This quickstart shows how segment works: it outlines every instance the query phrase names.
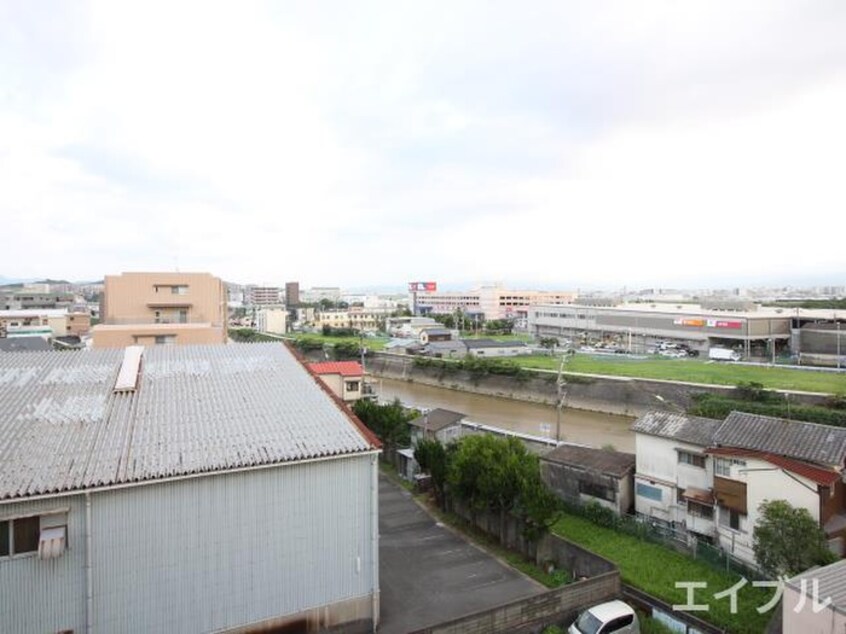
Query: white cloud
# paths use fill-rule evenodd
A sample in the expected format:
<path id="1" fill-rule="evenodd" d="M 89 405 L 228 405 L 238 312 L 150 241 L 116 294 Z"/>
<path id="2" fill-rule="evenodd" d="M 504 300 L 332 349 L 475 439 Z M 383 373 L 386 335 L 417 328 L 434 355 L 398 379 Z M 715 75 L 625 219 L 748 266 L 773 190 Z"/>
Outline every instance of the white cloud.
<path id="1" fill-rule="evenodd" d="M 409 279 L 497 279 L 610 286 L 772 277 L 783 273 L 846 277 L 846 249 L 841 249 L 846 95 L 846 47 L 841 40 L 844 12 L 837 3 L 815 13 L 791 5 L 654 3 L 649 10 L 629 4 L 557 3 L 533 8 L 379 4 L 350 6 L 98 2 L 72 13 L 65 29 L 25 10 L 3 17 L 0 36 L 15 62 L 0 66 L 0 82 L 12 87 L 0 99 L 0 207 L 9 236 L 0 252 L 0 275 L 87 278 L 133 268 L 203 269 L 238 281 L 300 279 L 305 284 L 400 284 Z"/>

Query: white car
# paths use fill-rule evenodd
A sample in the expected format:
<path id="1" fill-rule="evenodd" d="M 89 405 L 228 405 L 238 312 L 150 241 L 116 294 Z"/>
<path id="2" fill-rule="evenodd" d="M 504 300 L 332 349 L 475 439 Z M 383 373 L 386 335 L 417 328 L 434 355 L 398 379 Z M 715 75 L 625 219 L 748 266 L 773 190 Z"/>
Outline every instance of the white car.
<path id="1" fill-rule="evenodd" d="M 582 612 L 568 631 L 569 634 L 639 634 L 640 630 L 638 617 L 633 608 L 622 601 L 616 600 L 594 606 Z"/>

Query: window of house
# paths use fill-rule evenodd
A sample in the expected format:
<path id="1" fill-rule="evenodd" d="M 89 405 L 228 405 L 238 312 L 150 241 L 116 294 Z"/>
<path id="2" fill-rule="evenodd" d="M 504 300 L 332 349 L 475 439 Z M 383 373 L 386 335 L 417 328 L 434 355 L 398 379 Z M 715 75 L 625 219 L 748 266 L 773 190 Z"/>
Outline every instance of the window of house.
<path id="1" fill-rule="evenodd" d="M 155 338 L 155 344 L 161 345 L 162 344 L 174 344 L 176 341 L 176 335 L 156 335 Z"/>
<path id="2" fill-rule="evenodd" d="M 358 391 L 360 388 L 360 382 L 356 381 L 350 381 L 346 382 L 346 387 L 347 391 Z"/>
<path id="3" fill-rule="evenodd" d="M 614 502 L 616 498 L 614 489 L 597 483 L 586 481 L 579 481 L 579 493 L 587 495 L 612 502 Z"/>
<path id="4" fill-rule="evenodd" d="M 171 287 L 171 293 L 175 295 L 186 295 L 188 287 L 185 285 L 175 285 Z"/>
<path id="5" fill-rule="evenodd" d="M 713 520 L 713 507 L 693 501 L 688 501 L 687 507 L 687 511 L 689 515 L 709 520 Z"/>
<path id="6" fill-rule="evenodd" d="M 714 469 L 715 475 L 726 477 L 731 477 L 731 466 L 738 466 L 742 468 L 746 466 L 746 461 L 732 458 L 716 458 L 715 460 Z"/>
<path id="7" fill-rule="evenodd" d="M 640 482 L 636 483 L 636 494 L 639 496 L 661 502 L 662 500 L 662 489 Z"/>
<path id="8" fill-rule="evenodd" d="M 741 531 L 742 519 L 746 516 L 734 510 L 722 508 L 720 511 L 720 524 L 725 527 L 730 528 L 734 530 Z"/>
<path id="9" fill-rule="evenodd" d="M 680 450 L 678 453 L 678 462 L 681 464 L 687 464 L 704 469 L 706 465 L 706 457 L 702 455 Z"/>
<path id="10" fill-rule="evenodd" d="M 38 516 L 29 517 L 0 521 L 0 556 L 8 556 L 33 552 L 37 553 L 40 533 L 40 520 Z"/>

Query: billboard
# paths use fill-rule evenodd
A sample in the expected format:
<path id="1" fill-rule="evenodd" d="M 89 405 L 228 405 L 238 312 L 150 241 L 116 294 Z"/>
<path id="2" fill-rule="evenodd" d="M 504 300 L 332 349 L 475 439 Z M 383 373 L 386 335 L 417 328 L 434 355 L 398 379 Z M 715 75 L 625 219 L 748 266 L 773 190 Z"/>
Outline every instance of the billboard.
<path id="1" fill-rule="evenodd" d="M 733 329 L 741 329 L 743 325 L 743 321 L 731 320 L 701 319 L 694 319 L 676 318 L 674 321 L 674 325 L 678 325 L 690 327 L 726 328 Z"/>
<path id="2" fill-rule="evenodd" d="M 409 292 L 433 292 L 437 290 L 437 286 L 436 282 L 409 282 Z"/>

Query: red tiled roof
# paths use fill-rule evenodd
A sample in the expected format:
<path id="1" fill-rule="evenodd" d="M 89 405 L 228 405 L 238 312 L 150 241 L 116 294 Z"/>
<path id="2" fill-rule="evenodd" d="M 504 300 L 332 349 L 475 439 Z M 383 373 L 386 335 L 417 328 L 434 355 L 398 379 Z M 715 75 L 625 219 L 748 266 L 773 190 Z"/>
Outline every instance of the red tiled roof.
<path id="1" fill-rule="evenodd" d="M 334 361 L 332 362 L 318 362 L 309 364 L 309 368 L 315 373 L 319 375 L 324 374 L 338 374 L 344 376 L 363 376 L 363 369 L 360 363 L 355 361 Z"/>
<path id="2" fill-rule="evenodd" d="M 795 474 L 806 478 L 818 484 L 825 486 L 830 486 L 840 478 L 841 474 L 837 471 L 813 465 L 800 461 L 775 454 L 753 450 L 727 447 L 707 448 L 706 453 L 717 455 L 758 458 Z"/>

